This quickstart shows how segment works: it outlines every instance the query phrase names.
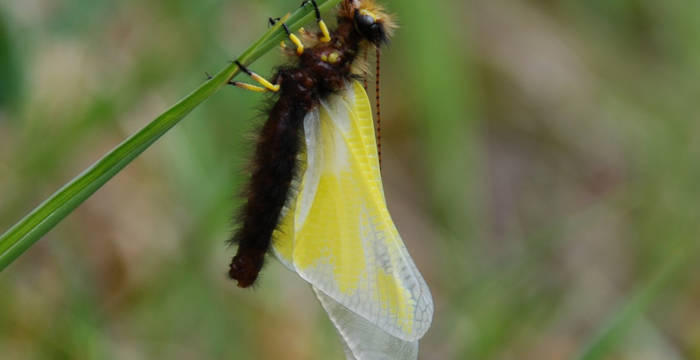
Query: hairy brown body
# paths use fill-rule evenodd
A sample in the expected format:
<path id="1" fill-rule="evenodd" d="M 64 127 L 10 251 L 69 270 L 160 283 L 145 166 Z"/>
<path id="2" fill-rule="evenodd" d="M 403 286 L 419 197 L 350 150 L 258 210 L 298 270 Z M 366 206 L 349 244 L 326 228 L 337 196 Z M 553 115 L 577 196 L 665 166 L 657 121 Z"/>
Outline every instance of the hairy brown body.
<path id="1" fill-rule="evenodd" d="M 250 180 L 246 189 L 247 201 L 240 211 L 239 218 L 241 225 L 229 242 L 238 244 L 238 250 L 230 265 L 229 276 L 238 281 L 238 287 L 248 287 L 254 283 L 264 263 L 264 256 L 270 246 L 272 235 L 279 221 L 280 215 L 288 196 L 290 186 L 297 169 L 297 157 L 301 144 L 304 117 L 323 99 L 335 92 L 340 91 L 353 76 L 352 67 L 362 46 L 370 46 L 386 40 L 383 27 L 380 39 L 370 39 L 356 27 L 357 1 L 345 1 L 338 13 L 338 26 L 331 34 L 331 42 L 319 42 L 299 55 L 296 65 L 281 67 L 273 79 L 280 86 L 279 97 L 270 110 L 257 142 Z"/>

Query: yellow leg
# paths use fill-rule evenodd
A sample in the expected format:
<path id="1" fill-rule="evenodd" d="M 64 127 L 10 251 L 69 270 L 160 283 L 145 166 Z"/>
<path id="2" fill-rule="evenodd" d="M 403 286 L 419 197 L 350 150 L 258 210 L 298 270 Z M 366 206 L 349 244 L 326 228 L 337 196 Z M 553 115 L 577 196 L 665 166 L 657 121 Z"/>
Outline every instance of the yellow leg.
<path id="1" fill-rule="evenodd" d="M 321 42 L 330 42 L 331 40 L 330 34 L 328 29 L 325 23 L 322 19 L 318 19 L 318 24 L 323 36 L 320 39 Z"/>
<path id="2" fill-rule="evenodd" d="M 258 92 L 267 92 L 268 90 L 266 88 L 250 84 L 234 81 L 230 82 L 229 83 L 229 84 L 249 91 Z"/>
<path id="3" fill-rule="evenodd" d="M 320 12 L 317 4 L 315 0 L 307 0 L 302 3 L 302 7 L 310 3 L 313 5 L 317 22 L 323 36 L 319 39 L 321 42 L 330 42 L 331 38 L 330 33 L 327 26 L 323 20 L 322 20 Z"/>
<path id="4" fill-rule="evenodd" d="M 296 47 L 296 51 L 298 55 L 302 55 L 304 51 L 304 46 L 301 40 L 294 34 L 290 31 L 286 23 L 282 23 L 282 26 L 288 35 L 289 39 L 293 42 Z M 277 19 L 269 18 L 269 22 L 272 26 L 281 19 Z M 281 46 L 284 50 L 286 47 L 283 41 Z M 305 31 L 302 27 L 299 32 L 303 34 Z"/>
<path id="5" fill-rule="evenodd" d="M 280 84 L 273 84 L 263 77 L 251 71 L 244 66 L 237 60 L 236 63 L 242 71 L 248 75 L 254 80 L 263 86 L 263 88 L 253 85 L 235 82 L 229 82 L 234 85 L 248 90 L 255 91 L 271 91 L 275 92 L 280 90 Z"/>
<path id="6" fill-rule="evenodd" d="M 278 84 L 273 84 L 266 79 L 259 75 L 251 72 L 250 77 L 254 80 L 262 85 L 267 89 L 274 92 L 278 91 L 280 89 L 280 85 Z"/>
<path id="7" fill-rule="evenodd" d="M 289 39 L 295 44 L 297 48 L 296 51 L 298 55 L 302 55 L 304 51 L 304 46 L 300 39 L 294 34 L 293 33 L 289 33 Z"/>

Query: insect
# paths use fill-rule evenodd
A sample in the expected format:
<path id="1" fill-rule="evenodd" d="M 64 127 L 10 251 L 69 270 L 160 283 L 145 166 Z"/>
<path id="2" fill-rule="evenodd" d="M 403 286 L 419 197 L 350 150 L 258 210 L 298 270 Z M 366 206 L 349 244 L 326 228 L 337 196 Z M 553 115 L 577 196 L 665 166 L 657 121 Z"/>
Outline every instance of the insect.
<path id="1" fill-rule="evenodd" d="M 239 214 L 240 226 L 229 241 L 239 246 L 230 266 L 229 275 L 238 282 L 238 287 L 249 287 L 255 282 L 263 265 L 266 253 L 270 251 L 287 267 L 309 282 L 343 338 L 349 358 L 373 358 L 380 352 L 396 358 L 416 358 L 418 340 L 427 330 L 432 319 L 433 305 L 428 287 L 410 257 L 388 212 L 381 182 L 378 153 L 370 102 L 362 85 L 356 81 L 361 55 L 388 42 L 394 28 L 393 19 L 371 0 L 343 0 L 337 12 L 337 27 L 330 31 L 322 19 L 315 0 L 301 4 L 314 7 L 319 29 L 317 33 L 303 32 L 300 38 L 282 24 L 295 48 L 287 49 L 296 62 L 281 67 L 270 82 L 239 63 L 240 68 L 260 85 L 229 81 L 233 85 L 249 90 L 277 93 L 276 101 L 270 109 L 257 141 L 250 180 L 246 191 L 247 199 Z"/>

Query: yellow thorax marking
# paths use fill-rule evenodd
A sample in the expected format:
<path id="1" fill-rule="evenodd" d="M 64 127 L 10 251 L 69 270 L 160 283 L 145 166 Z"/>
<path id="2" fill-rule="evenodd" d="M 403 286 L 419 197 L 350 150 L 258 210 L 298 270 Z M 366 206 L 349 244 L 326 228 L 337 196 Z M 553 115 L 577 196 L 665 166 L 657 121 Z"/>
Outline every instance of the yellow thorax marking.
<path id="1" fill-rule="evenodd" d="M 338 52 L 332 52 L 328 57 L 328 62 L 332 63 L 330 64 L 334 64 L 336 63 L 340 60 L 340 56 Z"/>
<path id="2" fill-rule="evenodd" d="M 321 56 L 321 60 L 332 64 L 338 63 L 340 59 L 340 55 L 339 53 L 334 51 L 329 54 L 322 54 Z"/>

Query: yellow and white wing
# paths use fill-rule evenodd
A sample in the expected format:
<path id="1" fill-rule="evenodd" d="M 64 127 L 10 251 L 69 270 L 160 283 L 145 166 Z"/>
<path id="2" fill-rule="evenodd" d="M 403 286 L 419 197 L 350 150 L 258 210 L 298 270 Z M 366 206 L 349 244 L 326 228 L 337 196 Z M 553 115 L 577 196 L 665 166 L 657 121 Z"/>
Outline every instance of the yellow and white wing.
<path id="1" fill-rule="evenodd" d="M 365 332 L 365 338 L 374 331 L 384 331 L 397 339 L 389 347 L 406 348 L 408 352 L 417 353 L 417 342 L 430 327 L 433 311 L 433 304 L 429 289 L 409 255 L 388 212 L 381 181 L 371 109 L 366 93 L 358 82 L 352 81 L 344 91 L 330 97 L 306 116 L 304 124 L 306 150 L 301 156 L 303 165 L 284 213 L 273 243 L 275 252 L 280 261 L 310 283 L 349 347 L 354 351 L 360 345 L 344 334 L 338 322 L 347 322 L 345 330 L 360 336 Z"/>

